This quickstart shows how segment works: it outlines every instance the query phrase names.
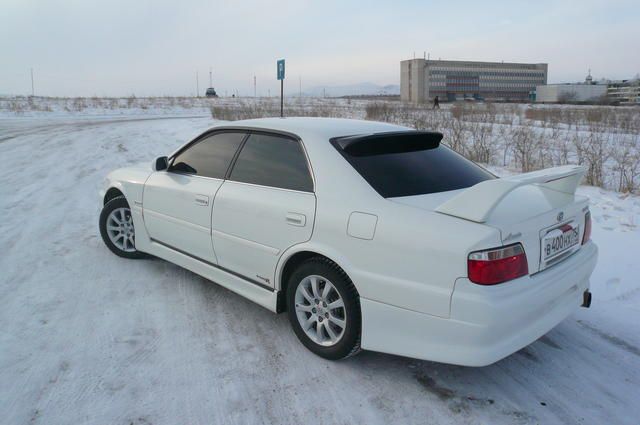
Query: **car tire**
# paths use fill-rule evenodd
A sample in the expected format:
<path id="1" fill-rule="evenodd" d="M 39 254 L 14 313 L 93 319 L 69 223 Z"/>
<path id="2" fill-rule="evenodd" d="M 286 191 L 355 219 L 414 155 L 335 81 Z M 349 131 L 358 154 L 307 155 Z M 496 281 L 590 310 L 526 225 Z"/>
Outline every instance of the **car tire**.
<path id="1" fill-rule="evenodd" d="M 339 360 L 356 354 L 360 351 L 361 329 L 361 312 L 358 292 L 345 272 L 335 263 L 323 257 L 314 257 L 301 263 L 289 276 L 286 293 L 288 317 L 295 333 L 304 346 L 317 355 L 330 360 Z"/>
<path id="2" fill-rule="evenodd" d="M 100 215 L 99 222 L 100 233 L 105 244 L 113 253 L 121 257 L 131 259 L 138 259 L 146 257 L 145 254 L 135 249 L 135 232 L 129 204 L 124 196 L 120 196 L 109 200 L 104 206 Z"/>

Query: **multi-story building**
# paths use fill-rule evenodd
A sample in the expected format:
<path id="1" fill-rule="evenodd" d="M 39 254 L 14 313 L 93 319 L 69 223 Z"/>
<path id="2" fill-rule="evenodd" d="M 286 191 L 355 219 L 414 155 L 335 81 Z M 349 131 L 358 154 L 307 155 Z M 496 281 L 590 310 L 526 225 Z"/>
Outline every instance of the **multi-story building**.
<path id="1" fill-rule="evenodd" d="M 612 101 L 617 102 L 622 105 L 640 105 L 640 79 L 636 78 L 630 80 L 608 81 L 607 97 Z"/>
<path id="2" fill-rule="evenodd" d="M 401 61 L 401 100 L 408 102 L 417 103 L 430 102 L 437 96 L 442 100 L 473 99 L 499 100 L 510 101 L 530 101 L 537 85 L 546 85 L 548 65 L 543 63 L 535 64 L 517 63 L 436 60 L 418 59 Z"/>

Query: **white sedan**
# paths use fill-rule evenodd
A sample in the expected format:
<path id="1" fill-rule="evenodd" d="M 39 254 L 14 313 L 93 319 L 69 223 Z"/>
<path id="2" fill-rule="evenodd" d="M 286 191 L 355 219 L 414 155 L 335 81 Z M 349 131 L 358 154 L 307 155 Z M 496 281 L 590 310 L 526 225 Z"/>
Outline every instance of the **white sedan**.
<path id="1" fill-rule="evenodd" d="M 474 366 L 489 365 L 537 340 L 580 306 L 590 305 L 589 279 L 597 259 L 597 247 L 590 239 L 590 216 L 587 199 L 574 194 L 585 169 L 578 166 L 565 166 L 500 179 L 441 144 L 442 134 L 376 122 L 315 118 L 277 118 L 240 121 L 212 128 L 167 157 L 159 157 L 150 167 L 124 168 L 109 173 L 102 193 L 101 234 L 108 249 L 125 258 L 141 258 L 147 253 L 189 269 L 277 313 L 286 311 L 297 337 L 310 351 L 329 359 L 341 359 L 365 349 L 454 364 Z"/>

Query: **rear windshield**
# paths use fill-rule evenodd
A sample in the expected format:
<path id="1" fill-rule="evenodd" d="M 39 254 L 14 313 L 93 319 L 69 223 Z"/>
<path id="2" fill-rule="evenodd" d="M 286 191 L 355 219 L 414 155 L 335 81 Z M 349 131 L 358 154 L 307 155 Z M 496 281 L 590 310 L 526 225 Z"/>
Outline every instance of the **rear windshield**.
<path id="1" fill-rule="evenodd" d="M 443 135 L 436 133 L 426 133 L 420 142 L 420 134 L 408 132 L 404 135 L 396 134 L 388 136 L 374 135 L 370 140 L 365 137 L 350 145 L 338 139 L 332 139 L 333 144 L 364 179 L 382 196 L 386 198 L 428 194 L 466 188 L 483 181 L 495 178 L 494 175 L 445 146 L 438 144 Z"/>

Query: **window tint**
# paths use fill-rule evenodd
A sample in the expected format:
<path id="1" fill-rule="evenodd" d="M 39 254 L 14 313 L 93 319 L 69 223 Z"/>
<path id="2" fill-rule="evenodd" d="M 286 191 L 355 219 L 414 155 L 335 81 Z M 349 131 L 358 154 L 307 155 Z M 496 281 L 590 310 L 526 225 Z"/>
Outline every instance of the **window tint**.
<path id="1" fill-rule="evenodd" d="M 283 137 L 258 134 L 251 134 L 241 151 L 235 164 L 230 178 L 236 181 L 302 191 L 313 191 L 313 185 L 304 152 L 298 141 Z"/>
<path id="2" fill-rule="evenodd" d="M 216 178 L 224 178 L 231 161 L 246 133 L 231 132 L 229 133 L 218 133 L 205 138 L 191 146 L 176 156 L 169 170 L 170 171 L 193 174 L 200 176 Z"/>
<path id="3" fill-rule="evenodd" d="M 430 147 L 418 150 L 409 147 L 405 152 L 400 152 L 399 146 L 412 146 L 403 141 L 403 136 L 388 137 L 389 153 L 380 152 L 379 145 L 369 153 L 360 147 L 358 152 L 350 154 L 340 149 L 339 145 L 334 144 L 351 164 L 374 189 L 382 196 L 386 198 L 419 195 L 448 191 L 470 187 L 482 181 L 495 178 L 492 174 L 445 146 L 436 144 Z M 367 144 L 367 140 L 358 144 Z"/>

